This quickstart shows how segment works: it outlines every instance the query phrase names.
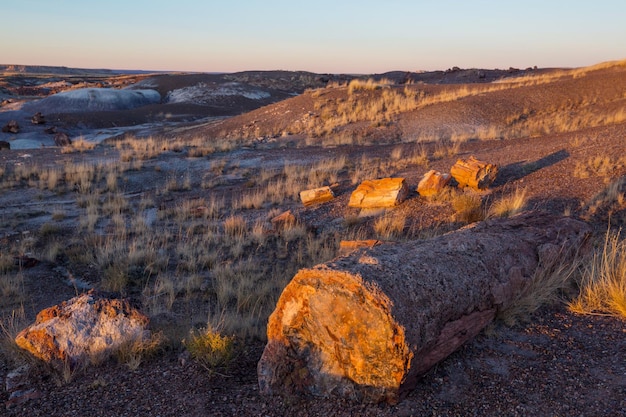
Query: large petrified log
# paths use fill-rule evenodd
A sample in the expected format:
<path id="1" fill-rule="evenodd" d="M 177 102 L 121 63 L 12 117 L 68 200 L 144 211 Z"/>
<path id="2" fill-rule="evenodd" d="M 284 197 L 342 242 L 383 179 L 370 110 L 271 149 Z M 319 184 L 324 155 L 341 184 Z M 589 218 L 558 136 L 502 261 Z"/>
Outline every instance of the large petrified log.
<path id="1" fill-rule="evenodd" d="M 567 257 L 582 245 L 590 230 L 584 222 L 531 211 L 509 219 L 488 220 L 430 240 L 382 245 L 360 250 L 313 268 L 300 270 L 284 290 L 267 325 L 268 342 L 258 365 L 259 390 L 265 394 L 310 394 L 318 396 L 339 395 L 366 402 L 397 402 L 401 393 L 415 385 L 418 377 L 474 336 L 492 320 L 498 311 L 510 305 L 520 293 L 538 267 L 556 256 Z"/>
<path id="2" fill-rule="evenodd" d="M 460 187 L 470 187 L 476 190 L 482 190 L 488 188 L 493 182 L 497 175 L 498 169 L 497 165 L 492 164 L 481 161 L 472 156 L 470 156 L 467 160 L 459 159 L 451 168 L 450 172 L 452 176 L 458 183 Z"/>

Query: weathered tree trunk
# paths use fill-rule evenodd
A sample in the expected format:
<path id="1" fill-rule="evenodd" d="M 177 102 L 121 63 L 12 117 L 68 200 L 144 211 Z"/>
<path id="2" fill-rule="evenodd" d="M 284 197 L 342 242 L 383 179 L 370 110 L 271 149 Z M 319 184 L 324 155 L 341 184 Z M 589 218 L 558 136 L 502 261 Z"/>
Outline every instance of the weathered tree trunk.
<path id="1" fill-rule="evenodd" d="M 492 184 L 496 177 L 498 170 L 498 166 L 478 160 L 472 156 L 466 160 L 459 159 L 451 168 L 450 172 L 452 176 L 458 183 L 460 187 L 470 187 L 477 190 L 487 189 Z"/>
<path id="2" fill-rule="evenodd" d="M 418 377 L 478 333 L 493 319 L 498 310 L 510 305 L 541 263 L 554 256 L 568 256 L 585 241 L 589 229 L 586 223 L 535 212 L 508 219 L 489 220 L 430 240 L 382 245 L 360 250 L 313 268 L 300 270 L 284 290 L 268 323 L 268 342 L 258 366 L 260 390 L 266 394 L 306 393 L 320 396 L 339 395 L 366 402 L 396 402 L 403 391 L 414 386 Z"/>

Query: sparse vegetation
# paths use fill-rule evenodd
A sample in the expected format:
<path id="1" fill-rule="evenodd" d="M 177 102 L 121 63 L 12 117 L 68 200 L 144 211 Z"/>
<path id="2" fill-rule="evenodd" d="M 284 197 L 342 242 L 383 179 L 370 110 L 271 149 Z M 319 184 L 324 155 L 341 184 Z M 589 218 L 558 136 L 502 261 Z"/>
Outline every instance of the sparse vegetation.
<path id="1" fill-rule="evenodd" d="M 574 283 L 585 260 L 584 256 L 580 255 L 574 256 L 575 262 L 564 261 L 560 255 L 550 259 L 544 259 L 532 276 L 521 290 L 519 296 L 498 313 L 498 318 L 508 325 L 513 325 L 517 323 L 526 321 L 540 308 L 563 300 L 567 292 L 571 293 Z M 570 249 L 562 248 L 563 252 Z"/>
<path id="2" fill-rule="evenodd" d="M 488 217 L 509 217 L 521 212 L 525 208 L 526 202 L 526 191 L 523 189 L 516 189 L 514 193 L 510 195 L 502 197 L 494 202 L 489 209 Z"/>
<path id="3" fill-rule="evenodd" d="M 610 315 L 626 319 L 626 242 L 621 237 L 621 231 L 613 232 L 608 230 L 603 245 L 594 254 L 583 270 L 580 286 L 580 294 L 569 304 L 569 308 L 575 313 L 586 314 Z"/>
<path id="4" fill-rule="evenodd" d="M 373 239 L 396 241 L 427 239 L 486 218 L 509 217 L 531 207 L 545 208 L 595 223 L 623 224 L 626 206 L 626 158 L 622 156 L 621 126 L 610 127 L 615 131 L 586 128 L 623 123 L 626 118 L 620 98 L 577 97 L 543 108 L 531 99 L 514 106 L 506 105 L 506 91 L 585 76 L 594 70 L 478 85 L 395 84 L 388 80 L 357 80 L 303 93 L 313 106 L 292 125 L 270 132 L 235 135 L 217 140 L 200 134 L 194 137 L 128 137 L 97 145 L 80 139 L 47 159 L 14 153 L 0 166 L 0 193 L 15 196 L 0 219 L 0 304 L 5 335 L 0 351 L 9 357 L 16 326 L 25 325 L 24 304 L 31 322 L 35 315 L 32 287 L 53 281 L 62 295 L 64 282 L 84 281 L 86 285 L 132 297 L 153 320 L 156 334 L 167 333 L 167 338 L 124 346 L 117 360 L 135 372 L 149 356 L 163 352 L 166 346 L 178 355 L 182 343 L 194 359 L 213 372 L 227 372 L 239 341 L 262 341 L 266 336 L 266 322 L 285 286 L 297 271 L 336 258 L 340 241 Z M 625 316 L 624 273 L 626 250 L 620 233 L 612 233 L 591 261 L 581 255 L 575 263 L 544 262 L 517 300 L 499 315 L 508 324 L 523 322 L 545 304 L 576 294 L 575 281 L 580 284 L 580 296 L 570 303 L 571 310 L 583 314 Z M 414 192 L 420 176 L 430 168 L 444 172 L 454 160 L 477 150 L 487 155 L 500 144 L 478 142 L 501 138 L 514 157 L 499 149 L 496 158 L 503 172 L 492 189 L 478 192 L 448 186 L 440 193 L 427 199 Z M 390 176 L 405 176 L 411 190 L 407 202 L 378 216 L 345 206 L 350 193 L 361 181 Z M 462 113 L 464 122 L 443 123 L 432 130 L 420 112 L 429 106 L 435 116 L 437 103 L 452 103 L 445 111 Z M 330 185 L 337 196 L 332 203 L 302 207 L 299 191 Z M 482 103 L 481 95 L 498 104 L 499 115 L 467 113 L 460 100 Z M 549 144 L 528 138 L 521 152 L 514 138 L 574 131 L 545 139 Z M 547 153 L 563 148 L 567 156 L 555 169 Z M 249 124 L 258 125 L 275 110 L 269 106 Z M 285 222 L 273 222 L 274 217 L 289 210 L 294 216 Z M 43 261 L 37 268 L 27 269 L 24 264 L 30 257 Z M 219 326 L 206 325 L 206 316 L 220 314 Z M 602 192 L 590 199 L 594 186 L 609 184 Z M 71 295 L 83 289 L 67 284 L 66 293 Z M 564 189 L 579 181 L 587 188 Z M 542 155 L 534 146 L 552 149 Z M 94 389 L 111 382 L 94 382 Z M 48 281 L 39 280 L 44 270 Z M 542 189 L 549 183 L 555 190 Z"/>
<path id="5" fill-rule="evenodd" d="M 455 211 L 454 219 L 460 222 L 469 224 L 478 221 L 483 220 L 485 216 L 482 204 L 482 199 L 480 195 L 475 192 L 468 189 L 463 192 L 454 193 L 452 197 L 452 205 Z"/>

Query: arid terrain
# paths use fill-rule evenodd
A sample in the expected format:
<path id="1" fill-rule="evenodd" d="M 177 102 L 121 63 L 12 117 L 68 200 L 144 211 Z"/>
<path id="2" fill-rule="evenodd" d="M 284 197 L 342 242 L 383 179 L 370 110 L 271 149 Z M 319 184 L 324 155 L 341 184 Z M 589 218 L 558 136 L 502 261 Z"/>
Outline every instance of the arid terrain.
<path id="1" fill-rule="evenodd" d="M 599 270 L 590 268 L 612 241 L 623 268 L 616 273 L 626 286 L 626 250 L 619 232 L 626 219 L 626 61 L 578 69 L 464 70 L 456 68 L 432 73 L 392 73 L 362 77 L 294 72 L 256 72 L 229 74 L 127 74 L 7 67 L 0 79 L 0 126 L 16 119 L 20 132 L 0 134 L 12 149 L 0 149 L 0 381 L 26 363 L 24 395 L 14 400 L 4 384 L 0 394 L 6 416 L 427 416 L 626 415 L 626 295 L 613 311 L 599 305 L 577 310 L 569 307 Z M 398 404 L 360 404 L 337 398 L 266 397 L 259 394 L 256 366 L 266 342 L 265 325 L 283 288 L 298 270 L 336 258 L 341 240 L 418 241 L 454 231 L 476 221 L 509 216 L 529 209 L 582 219 L 594 229 L 588 250 L 556 289 L 545 296 L 537 294 L 500 317 L 481 334 L 431 369 Z M 72 372 L 56 372 L 18 349 L 12 339 L 39 311 L 93 288 L 126 296 L 149 317 L 153 343 Z M 437 196 L 424 198 L 415 189 L 427 170 L 448 172 L 457 160 L 471 156 L 499 166 L 498 175 L 488 190 L 459 190 L 453 183 Z M 365 179 L 404 177 L 411 190 L 406 200 L 392 209 L 369 211 L 347 207 L 351 192 Z M 189 346 L 193 335 L 213 331 L 230 338 L 234 345 L 225 361 L 209 362 Z M 304 207 L 299 191 L 330 185 L 336 197 L 327 202 Z M 162 100 L 140 105 L 125 99 L 146 90 L 157 91 Z M 65 132 L 73 143 L 57 147 L 55 136 Z M 294 221 L 271 221 L 288 210 Z M 34 113 L 41 112 L 46 123 L 31 123 Z M 113 91 L 115 99 L 95 99 Z"/>

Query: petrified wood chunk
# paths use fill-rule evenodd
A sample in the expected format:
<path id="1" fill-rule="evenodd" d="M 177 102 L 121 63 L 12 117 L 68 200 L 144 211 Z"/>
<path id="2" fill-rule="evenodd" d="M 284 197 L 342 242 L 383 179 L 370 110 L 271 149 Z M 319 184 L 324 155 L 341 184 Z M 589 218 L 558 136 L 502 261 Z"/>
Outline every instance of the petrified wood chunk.
<path id="1" fill-rule="evenodd" d="M 473 156 L 471 156 L 466 160 L 459 159 L 454 166 L 453 165 L 450 172 L 452 176 L 458 183 L 461 188 L 470 187 L 476 190 L 482 190 L 487 188 L 492 184 L 496 177 L 498 170 L 497 165 L 491 164 L 478 160 Z"/>
<path id="2" fill-rule="evenodd" d="M 276 228 L 281 228 L 288 227 L 296 223 L 296 217 L 292 214 L 291 210 L 288 210 L 274 217 L 270 220 L 271 224 Z"/>
<path id="3" fill-rule="evenodd" d="M 94 290 L 57 305 L 43 310 L 38 313 L 35 323 L 20 332 L 15 339 L 16 344 L 54 367 L 61 369 L 68 365 L 72 368 L 81 366 L 91 359 L 106 357 L 125 343 L 141 340 L 145 337 L 148 318 L 129 304 L 126 299 L 110 299 Z"/>
<path id="4" fill-rule="evenodd" d="M 267 332 L 268 342 L 258 365 L 259 390 L 265 394 L 310 394 L 318 396 L 338 395 L 369 402 L 396 402 L 403 391 L 413 387 L 418 377 L 474 336 L 492 320 L 497 312 L 514 301 L 540 264 L 554 259 L 555 254 L 565 259 L 583 244 L 590 228 L 583 222 L 530 211 L 509 219 L 488 220 L 430 240 L 385 244 L 361 250 L 313 268 L 300 270 L 284 290 L 268 322 Z"/>
<path id="5" fill-rule="evenodd" d="M 417 191 L 421 196 L 426 197 L 435 195 L 439 193 L 450 181 L 452 177 L 448 174 L 443 174 L 435 170 L 430 170 L 425 174 L 418 184 Z"/>
<path id="6" fill-rule="evenodd" d="M 306 206 L 326 202 L 332 200 L 335 196 L 333 192 L 330 187 L 326 186 L 302 191 L 299 193 L 302 203 Z"/>
<path id="7" fill-rule="evenodd" d="M 374 180 L 364 180 L 351 195 L 348 206 L 352 207 L 363 208 L 371 208 L 392 207 L 398 205 L 405 199 L 408 194 L 408 189 L 404 178 L 385 178 Z"/>

